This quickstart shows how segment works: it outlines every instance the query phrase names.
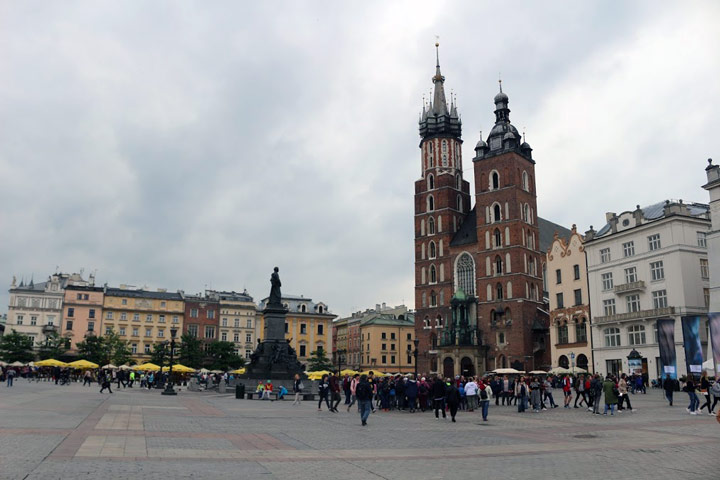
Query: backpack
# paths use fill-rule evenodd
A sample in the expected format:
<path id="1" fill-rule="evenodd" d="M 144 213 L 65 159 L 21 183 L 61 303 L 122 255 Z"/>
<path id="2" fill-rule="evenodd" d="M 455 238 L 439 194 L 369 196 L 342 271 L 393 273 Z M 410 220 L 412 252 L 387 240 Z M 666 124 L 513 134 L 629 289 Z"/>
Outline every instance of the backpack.
<path id="1" fill-rule="evenodd" d="M 480 396 L 481 400 L 487 400 L 488 398 L 487 391 L 486 393 L 485 389 L 481 389 L 480 392 Z"/>
<path id="2" fill-rule="evenodd" d="M 302 391 L 304 389 L 304 385 L 301 380 L 301 382 L 298 385 L 298 390 Z"/>
<path id="3" fill-rule="evenodd" d="M 422 383 L 421 383 L 419 387 L 419 393 L 423 395 L 427 394 L 428 392 L 428 388 L 426 384 Z"/>

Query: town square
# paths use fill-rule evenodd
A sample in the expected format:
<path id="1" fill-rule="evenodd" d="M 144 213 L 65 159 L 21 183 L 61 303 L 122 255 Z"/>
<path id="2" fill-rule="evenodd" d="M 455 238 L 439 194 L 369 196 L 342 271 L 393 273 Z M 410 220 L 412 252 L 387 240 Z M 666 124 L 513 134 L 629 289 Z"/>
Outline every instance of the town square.
<path id="1" fill-rule="evenodd" d="M 0 418 L 0 479 L 131 478 L 373 478 L 396 479 L 479 478 L 720 478 L 720 157 L 717 150 L 720 3 L 714 2 L 599 2 L 399 1 L 158 2 L 26 2 L 0 0 L 0 174 Z"/>

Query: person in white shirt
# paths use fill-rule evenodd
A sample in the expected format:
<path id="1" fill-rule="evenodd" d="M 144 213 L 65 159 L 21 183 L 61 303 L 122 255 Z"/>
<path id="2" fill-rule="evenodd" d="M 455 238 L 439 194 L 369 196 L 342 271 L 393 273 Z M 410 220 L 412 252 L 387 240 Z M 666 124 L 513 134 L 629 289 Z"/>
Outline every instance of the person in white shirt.
<path id="1" fill-rule="evenodd" d="M 471 377 L 469 381 L 466 383 L 464 388 L 466 396 L 469 411 L 473 412 L 476 407 L 477 409 L 478 391 L 478 386 L 475 381 L 475 377 Z"/>

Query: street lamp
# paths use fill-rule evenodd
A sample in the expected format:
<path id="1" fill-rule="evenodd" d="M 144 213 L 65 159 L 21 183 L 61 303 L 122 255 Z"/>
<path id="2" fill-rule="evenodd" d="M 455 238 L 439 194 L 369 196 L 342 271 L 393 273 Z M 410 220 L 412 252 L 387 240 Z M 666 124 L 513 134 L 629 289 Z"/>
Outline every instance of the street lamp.
<path id="1" fill-rule="evenodd" d="M 418 347 L 419 343 L 419 339 L 415 338 L 413 341 L 414 347 L 414 351 L 413 349 L 412 353 L 414 357 L 414 367 L 415 379 L 417 379 L 418 375 L 418 354 L 419 352 Z M 408 345 L 408 350 L 410 350 L 410 348 Z"/>
<path id="2" fill-rule="evenodd" d="M 572 369 L 572 374 L 574 378 L 575 372 L 574 374 L 575 364 L 575 356 L 574 352 L 570 352 L 570 356 Z"/>
<path id="3" fill-rule="evenodd" d="M 170 328 L 171 337 L 170 346 L 170 362 L 168 375 L 168 379 L 166 383 L 165 390 L 162 391 L 161 395 L 177 395 L 177 392 L 173 389 L 172 378 L 172 368 L 174 361 L 174 356 L 175 340 L 177 328 Z"/>

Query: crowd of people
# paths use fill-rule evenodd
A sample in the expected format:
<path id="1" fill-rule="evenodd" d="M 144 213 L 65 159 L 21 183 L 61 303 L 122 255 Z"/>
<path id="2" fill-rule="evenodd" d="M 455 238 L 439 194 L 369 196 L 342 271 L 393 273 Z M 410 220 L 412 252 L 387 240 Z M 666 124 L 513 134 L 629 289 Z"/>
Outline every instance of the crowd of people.
<path id="1" fill-rule="evenodd" d="M 609 375 L 604 377 L 598 374 L 525 376 L 500 376 L 443 378 L 439 375 L 425 376 L 403 375 L 378 377 L 369 371 L 369 375 L 342 375 L 335 373 L 323 376 L 318 385 L 318 411 L 322 411 L 324 404 L 329 412 L 337 413 L 344 394 L 344 407 L 349 411 L 357 402 L 362 424 L 366 425 L 369 412 L 406 411 L 410 413 L 432 411 L 436 419 L 449 417 L 454 423 L 458 411 L 480 411 L 484 421 L 488 420 L 490 402 L 494 401 L 495 406 L 516 407 L 519 414 L 528 411 L 539 413 L 554 408 L 585 409 L 591 414 L 613 416 L 617 413 L 638 411 L 632 405 L 631 394 L 638 393 L 647 394 L 647 385 L 641 375 Z M 671 407 L 674 392 L 681 390 L 687 392 L 691 403 L 687 412 L 694 412 L 707 406 L 708 414 L 715 415 L 715 406 L 720 400 L 720 382 L 711 383 L 704 372 L 697 386 L 691 377 L 684 382 L 681 389 L 679 381 L 668 378 L 656 384 L 658 388 L 662 388 Z M 297 377 L 294 386 L 295 400 L 298 405 L 303 386 Z M 696 390 L 705 396 L 705 402 L 700 408 Z M 555 398 L 555 392 L 562 392 L 562 400 Z"/>

